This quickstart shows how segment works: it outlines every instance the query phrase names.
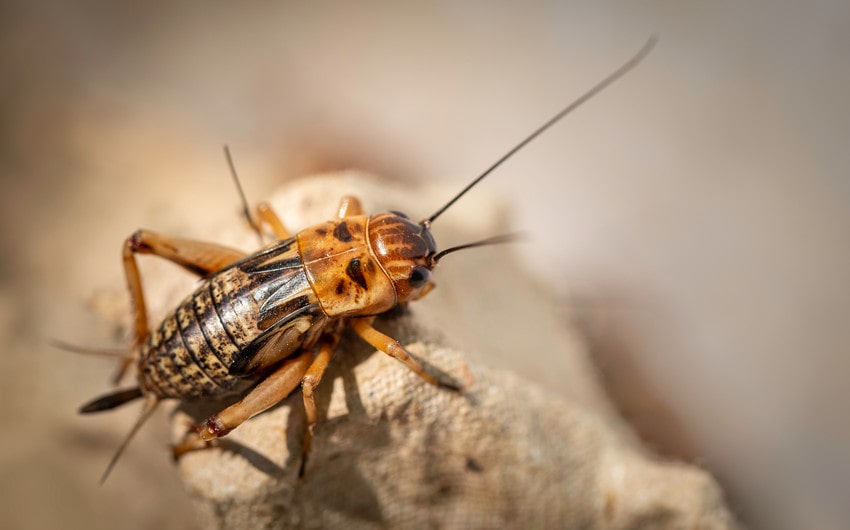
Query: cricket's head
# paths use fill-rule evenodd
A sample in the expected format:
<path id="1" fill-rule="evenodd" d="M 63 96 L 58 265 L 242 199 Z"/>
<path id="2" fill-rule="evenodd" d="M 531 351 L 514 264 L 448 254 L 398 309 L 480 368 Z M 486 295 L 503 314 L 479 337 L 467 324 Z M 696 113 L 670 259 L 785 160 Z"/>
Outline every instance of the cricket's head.
<path id="1" fill-rule="evenodd" d="M 424 224 L 412 222 L 405 214 L 398 212 L 388 212 L 372 216 L 369 221 L 368 237 L 370 246 L 382 268 L 394 285 L 398 302 L 404 302 L 419 298 L 432 289 L 434 285 L 431 280 L 431 271 L 436 264 L 434 258 L 437 253 L 436 243 L 428 228 Z"/>

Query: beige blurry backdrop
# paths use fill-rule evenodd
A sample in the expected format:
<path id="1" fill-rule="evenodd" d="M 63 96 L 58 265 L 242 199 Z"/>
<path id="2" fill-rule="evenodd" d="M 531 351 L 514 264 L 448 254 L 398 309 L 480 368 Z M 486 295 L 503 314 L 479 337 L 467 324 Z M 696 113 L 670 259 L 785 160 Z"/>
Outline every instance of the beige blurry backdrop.
<path id="1" fill-rule="evenodd" d="M 758 528 L 840 528 L 850 517 L 850 430 L 847 413 L 850 191 L 848 175 L 850 7 L 837 0 L 793 8 L 765 2 L 551 2 L 332 3 L 191 3 L 116 5 L 110 2 L 32 2 L 0 6 L 0 222 L 0 313 L 2 416 L 0 521 L 10 528 L 191 528 L 192 515 L 165 453 L 165 414 L 142 434 L 126 456 L 143 472 L 116 475 L 101 489 L 95 482 L 118 438 L 99 436 L 106 424 L 130 425 L 131 411 L 95 418 L 75 417 L 75 407 L 104 388 L 110 366 L 48 348 L 48 336 L 90 344 L 117 344 L 116 330 L 106 329 L 87 305 L 93 293 L 113 292 L 123 284 L 118 253 L 122 239 L 138 227 L 184 226 L 183 235 L 215 239 L 203 226 L 210 208 L 238 210 L 219 148 L 226 141 L 233 147 L 247 191 L 255 198 L 307 170 L 355 166 L 409 182 L 463 183 L 488 165 L 528 131 L 609 72 L 656 31 L 662 43 L 644 65 L 505 165 L 486 185 L 514 201 L 513 225 L 533 236 L 513 251 L 552 292 L 553 309 L 583 326 L 626 413 L 657 449 L 704 465 L 718 476 L 743 520 Z M 519 373 L 529 352 L 509 352 Z M 545 385 L 557 394 L 558 373 L 546 373 Z M 413 216 L 429 214 L 438 205 L 425 203 Z M 500 300 L 493 311 L 510 311 L 510 300 Z"/>

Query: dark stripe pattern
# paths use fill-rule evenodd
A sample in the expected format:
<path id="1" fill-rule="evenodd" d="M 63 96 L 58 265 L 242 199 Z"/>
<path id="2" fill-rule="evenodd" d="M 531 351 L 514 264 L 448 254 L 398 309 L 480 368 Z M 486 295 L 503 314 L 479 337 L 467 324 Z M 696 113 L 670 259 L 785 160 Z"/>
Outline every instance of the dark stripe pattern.
<path id="1" fill-rule="evenodd" d="M 236 267 L 231 266 L 203 280 L 194 293 L 187 298 L 153 330 L 143 349 L 139 364 L 139 378 L 142 388 L 161 397 L 186 398 L 218 395 L 240 390 L 246 378 L 229 374 L 234 358 L 267 328 L 286 316 L 287 312 L 316 303 L 297 254 L 297 244 L 279 246 L 274 253 L 264 252 L 257 255 L 259 263 L 251 263 L 249 258 Z M 260 306 L 266 318 L 263 328 L 259 326 Z"/>

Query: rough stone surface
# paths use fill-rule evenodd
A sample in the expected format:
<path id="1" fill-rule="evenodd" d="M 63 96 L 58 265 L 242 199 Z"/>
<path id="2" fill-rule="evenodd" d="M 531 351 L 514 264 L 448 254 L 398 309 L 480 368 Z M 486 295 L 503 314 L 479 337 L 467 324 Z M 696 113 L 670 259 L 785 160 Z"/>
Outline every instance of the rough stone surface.
<path id="1" fill-rule="evenodd" d="M 300 393 L 291 396 L 283 405 L 256 418 L 232 434 L 222 447 L 185 456 L 180 464 L 182 474 L 211 528 L 636 528 L 730 528 L 731 522 L 716 483 L 702 470 L 680 464 L 657 462 L 619 439 L 598 415 L 547 395 L 538 388 L 510 374 L 466 365 L 460 352 L 445 346 L 445 341 L 418 326 L 414 314 L 383 322 L 385 331 L 405 338 L 412 352 L 441 371 L 467 384 L 462 395 L 431 387 L 396 361 L 357 343 L 357 337 L 348 336 L 342 345 L 320 399 L 323 414 L 303 481 L 297 478 L 304 419 Z M 178 414 L 178 433 L 186 420 Z"/>
<path id="2" fill-rule="evenodd" d="M 321 418 L 303 480 L 297 478 L 305 423 L 300 391 L 232 432 L 215 448 L 186 455 L 179 463 L 181 475 L 200 512 L 204 528 L 694 528 L 717 529 L 737 527 L 714 480 L 705 472 L 690 465 L 661 461 L 642 449 L 606 400 L 580 342 L 564 327 L 551 324 L 551 306 L 545 292 L 523 277 L 509 259 L 493 260 L 493 249 L 451 258 L 435 274 L 443 296 L 439 310 L 422 302 L 378 320 L 377 327 L 401 341 L 434 372 L 463 384 L 461 395 L 427 385 L 398 362 L 373 349 L 347 332 L 316 395 Z M 412 204 L 410 197 L 423 195 L 388 187 L 355 173 L 294 182 L 271 200 L 294 230 L 330 216 L 341 192 L 353 192 L 363 197 L 368 211 Z M 485 197 L 467 203 L 464 216 L 478 225 L 445 223 L 445 230 L 463 241 L 469 231 L 482 237 L 501 229 L 500 209 Z M 174 439 L 185 433 L 186 425 L 220 409 L 222 404 L 183 405 L 174 417 Z M 481 341 L 453 340 L 463 329 L 486 330 Z M 511 348 L 518 370 L 504 371 L 503 350 Z M 439 202 L 426 198 L 428 209 Z"/>

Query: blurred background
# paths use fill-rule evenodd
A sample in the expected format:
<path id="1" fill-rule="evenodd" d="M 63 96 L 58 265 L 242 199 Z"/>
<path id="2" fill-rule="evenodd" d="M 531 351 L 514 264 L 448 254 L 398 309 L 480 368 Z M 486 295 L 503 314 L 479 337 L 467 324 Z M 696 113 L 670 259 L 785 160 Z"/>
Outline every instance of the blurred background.
<path id="1" fill-rule="evenodd" d="M 76 418 L 74 408 L 105 388 L 111 365 L 53 350 L 45 343 L 51 336 L 85 344 L 120 344 L 121 336 L 92 312 L 92 295 L 122 290 L 119 244 L 137 227 L 177 226 L 181 235 L 216 239 L 203 229 L 205 211 L 237 207 L 220 148 L 229 142 L 250 197 L 259 198 L 284 180 L 326 169 L 357 167 L 409 183 L 462 186 L 548 117 L 630 57 L 655 32 L 662 40 L 644 64 L 513 158 L 482 186 L 510 199 L 513 225 L 532 237 L 512 251 L 551 294 L 553 310 L 583 333 L 622 412 L 656 452 L 696 463 L 715 473 L 739 516 L 752 528 L 842 528 L 850 518 L 850 423 L 848 419 L 850 222 L 850 106 L 850 4 L 837 0 L 799 4 L 720 2 L 242 2 L 91 2 L 0 3 L 0 310 L 2 425 L 0 518 L 6 528 L 194 528 L 193 517 L 165 451 L 165 420 L 143 431 L 106 487 L 95 486 L 106 459 L 134 418 L 131 412 L 96 418 Z M 425 203 L 412 217 L 428 215 L 438 206 Z M 556 395 L 558 373 L 544 382 Z"/>

